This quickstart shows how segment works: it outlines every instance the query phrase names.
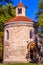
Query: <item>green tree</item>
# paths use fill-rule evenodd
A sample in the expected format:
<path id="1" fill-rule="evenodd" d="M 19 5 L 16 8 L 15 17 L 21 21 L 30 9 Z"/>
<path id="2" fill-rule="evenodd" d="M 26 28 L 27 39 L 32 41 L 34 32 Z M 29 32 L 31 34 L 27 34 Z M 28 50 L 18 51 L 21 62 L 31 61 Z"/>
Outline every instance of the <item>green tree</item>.
<path id="1" fill-rule="evenodd" d="M 14 11 L 15 6 L 14 8 L 11 4 L 7 4 L 6 6 L 2 6 L 2 8 L 0 8 L 0 16 L 1 14 L 0 18 L 0 22 L 3 22 L 4 23 L 13 17 L 15 17 L 15 9 Z"/>
<path id="2" fill-rule="evenodd" d="M 13 1 L 11 0 L 5 0 L 5 2 L 9 3 L 13 3 Z"/>
<path id="3" fill-rule="evenodd" d="M 3 24 L 9 20 L 13 17 L 15 17 L 15 7 L 14 7 L 10 4 L 5 5 L 7 6 L 2 6 L 0 9 L 0 32 L 3 28 Z"/>
<path id="4" fill-rule="evenodd" d="M 41 28 L 40 33 L 41 34 L 43 34 L 43 13 L 41 13 L 39 17 L 38 22 L 39 28 Z"/>
<path id="5" fill-rule="evenodd" d="M 2 41 L 3 36 L 3 32 L 0 32 L 0 63 L 2 61 L 3 55 L 3 39 Z"/>
<path id="6" fill-rule="evenodd" d="M 12 0 L 0 0 L 0 7 L 2 7 L 4 3 L 7 4 L 5 3 L 11 4 L 9 3 L 13 4 L 15 2 Z"/>
<path id="7" fill-rule="evenodd" d="M 43 34 L 43 0 L 40 0 L 40 2 L 39 1 L 38 12 L 37 12 L 36 17 L 38 19 L 38 23 L 37 24 L 39 29 L 41 30 L 39 31 L 39 34 Z M 41 28 L 41 29 L 40 29 Z"/>

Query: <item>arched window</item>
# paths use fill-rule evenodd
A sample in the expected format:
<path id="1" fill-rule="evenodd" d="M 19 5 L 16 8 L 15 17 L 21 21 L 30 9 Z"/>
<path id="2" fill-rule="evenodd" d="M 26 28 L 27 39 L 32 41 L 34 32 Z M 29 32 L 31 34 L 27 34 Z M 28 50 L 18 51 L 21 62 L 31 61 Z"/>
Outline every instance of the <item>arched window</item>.
<path id="1" fill-rule="evenodd" d="M 35 38 L 35 32 L 32 28 L 32 30 L 30 30 L 30 36 L 31 40 L 33 38 Z"/>
<path id="2" fill-rule="evenodd" d="M 30 38 L 32 38 L 32 30 L 30 30 Z"/>
<path id="3" fill-rule="evenodd" d="M 6 38 L 8 41 L 9 37 L 9 32 L 10 31 L 6 30 Z"/>
<path id="4" fill-rule="evenodd" d="M 22 8 L 18 8 L 18 14 L 22 14 Z"/>

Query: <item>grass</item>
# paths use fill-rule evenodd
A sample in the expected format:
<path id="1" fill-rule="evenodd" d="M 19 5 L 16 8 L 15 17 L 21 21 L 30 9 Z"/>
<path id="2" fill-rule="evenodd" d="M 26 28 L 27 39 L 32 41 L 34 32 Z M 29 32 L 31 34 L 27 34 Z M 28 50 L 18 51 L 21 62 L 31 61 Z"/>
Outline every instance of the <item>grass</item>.
<path id="1" fill-rule="evenodd" d="M 38 62 L 38 64 L 32 63 L 20 63 L 8 64 L 1 64 L 0 62 L 0 65 L 43 65 L 43 64 L 39 64 Z"/>

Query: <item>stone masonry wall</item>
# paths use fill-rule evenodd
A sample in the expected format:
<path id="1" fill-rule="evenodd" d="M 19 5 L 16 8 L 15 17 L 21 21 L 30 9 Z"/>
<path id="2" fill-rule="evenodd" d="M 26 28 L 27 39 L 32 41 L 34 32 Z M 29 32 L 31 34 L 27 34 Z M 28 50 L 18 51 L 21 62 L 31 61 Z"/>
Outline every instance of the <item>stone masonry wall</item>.
<path id="1" fill-rule="evenodd" d="M 27 46 L 30 41 L 33 41 L 33 39 L 30 39 L 30 30 L 35 28 L 27 26 L 15 26 L 13 27 L 5 28 L 4 31 L 5 35 L 4 33 L 4 51 L 3 62 L 27 62 L 26 56 L 27 52 Z M 7 41 L 6 37 L 7 35 L 6 34 L 6 30 L 10 31 L 9 32 L 9 39 Z M 27 42 L 28 40 L 28 44 Z"/>

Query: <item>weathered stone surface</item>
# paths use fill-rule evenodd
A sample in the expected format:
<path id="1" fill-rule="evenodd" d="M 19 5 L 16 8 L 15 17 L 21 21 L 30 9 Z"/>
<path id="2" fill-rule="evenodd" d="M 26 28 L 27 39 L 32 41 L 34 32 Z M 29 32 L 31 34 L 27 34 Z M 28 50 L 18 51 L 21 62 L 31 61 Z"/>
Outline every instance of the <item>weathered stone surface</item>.
<path id="1" fill-rule="evenodd" d="M 11 61 L 16 62 L 18 61 L 19 62 L 27 62 L 26 56 L 27 52 L 27 46 L 29 42 L 34 40 L 35 39 L 30 39 L 30 30 L 33 29 L 34 31 L 34 28 L 33 27 L 25 26 L 15 26 L 13 27 L 5 28 L 4 33 L 5 33 L 4 40 L 4 56 L 3 61 L 6 62 L 13 62 Z M 6 37 L 7 35 L 6 34 L 6 30 L 10 31 L 9 32 L 9 39 L 7 41 Z M 27 41 L 28 41 L 28 42 L 27 43 Z"/>

